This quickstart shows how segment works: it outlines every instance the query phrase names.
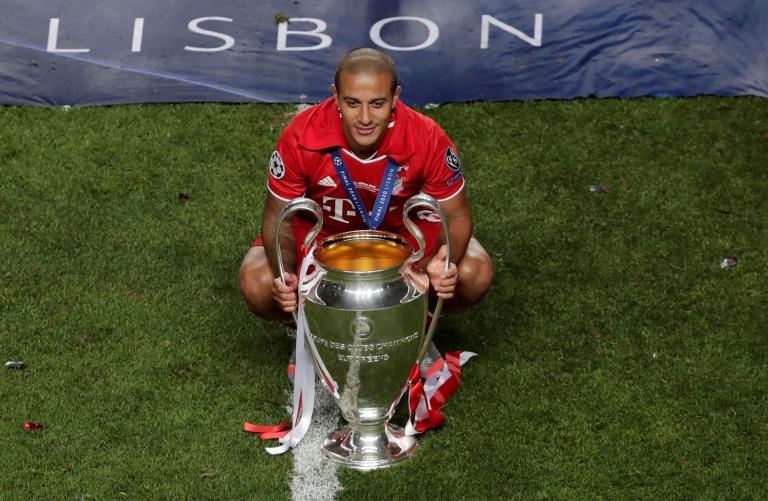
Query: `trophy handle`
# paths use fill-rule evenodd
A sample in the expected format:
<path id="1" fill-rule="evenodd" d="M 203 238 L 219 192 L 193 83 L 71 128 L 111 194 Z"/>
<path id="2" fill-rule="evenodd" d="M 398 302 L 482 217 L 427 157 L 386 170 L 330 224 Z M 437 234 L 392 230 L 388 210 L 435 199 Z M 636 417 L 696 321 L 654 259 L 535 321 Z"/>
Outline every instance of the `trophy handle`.
<path id="1" fill-rule="evenodd" d="M 285 273 L 280 242 L 280 229 L 287 216 L 296 212 L 304 210 L 312 213 L 316 218 L 316 223 L 312 229 L 305 238 L 303 244 L 305 248 L 309 247 L 321 230 L 323 223 L 323 219 L 322 212 L 319 205 L 314 201 L 305 197 L 299 197 L 288 202 L 284 205 L 277 218 L 277 224 L 274 232 L 275 244 L 275 250 L 277 254 L 277 263 L 281 281 L 285 284 Z M 322 361 L 316 354 L 315 349 L 310 349 L 309 352 L 314 366 L 317 373 L 321 375 L 321 381 L 334 395 L 336 391 L 336 385 Z M 297 333 L 300 329 L 297 311 L 293 311 L 292 317 L 297 327 Z M 307 329 L 305 332 L 305 341 L 311 345 L 313 340 Z"/>
<path id="2" fill-rule="evenodd" d="M 323 220 L 322 212 L 318 204 L 310 198 L 300 197 L 287 202 L 283 207 L 278 216 L 274 234 L 275 248 L 279 273 L 281 281 L 285 284 L 285 273 L 280 242 L 280 229 L 286 217 L 289 215 L 302 210 L 310 212 L 316 217 L 317 221 L 312 229 L 307 235 L 303 243 L 304 247 L 309 247 L 322 228 Z M 293 316 L 296 321 L 296 315 L 294 311 Z"/>
<path id="3" fill-rule="evenodd" d="M 419 193 L 406 201 L 403 211 L 403 218 L 405 225 L 414 237 L 419 245 L 419 249 L 406 261 L 406 265 L 410 266 L 423 258 L 424 254 L 425 242 L 424 236 L 415 223 L 410 219 L 409 215 L 412 209 L 416 207 L 426 207 L 431 209 L 439 215 L 442 225 L 445 242 L 447 249 L 444 270 L 448 271 L 450 265 L 451 247 L 450 234 L 445 211 L 435 198 L 424 193 Z M 427 351 L 435 330 L 443 305 L 443 298 L 438 298 L 433 315 L 433 319 L 428 330 L 417 358 L 417 363 L 420 363 Z"/>

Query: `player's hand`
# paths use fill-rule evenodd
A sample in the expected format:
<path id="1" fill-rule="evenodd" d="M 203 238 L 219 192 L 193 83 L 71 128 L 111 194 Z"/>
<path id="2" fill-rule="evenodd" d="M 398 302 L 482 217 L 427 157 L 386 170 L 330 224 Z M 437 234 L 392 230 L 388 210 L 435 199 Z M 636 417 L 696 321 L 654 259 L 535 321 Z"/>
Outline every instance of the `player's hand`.
<path id="1" fill-rule="evenodd" d="M 285 273 L 285 282 L 284 284 L 280 278 L 275 278 L 273 281 L 272 290 L 273 298 L 283 311 L 290 313 L 296 311 L 297 307 L 297 298 L 298 278 L 295 274 Z"/>
<path id="2" fill-rule="evenodd" d="M 453 298 L 458 278 L 458 273 L 456 265 L 450 262 L 449 269 L 445 272 L 445 262 L 447 250 L 447 246 L 443 244 L 427 265 L 427 273 L 429 276 L 431 286 L 436 292 L 438 297 L 446 300 Z"/>
<path id="3" fill-rule="evenodd" d="M 417 267 L 415 265 L 407 267 L 403 271 L 405 275 L 409 278 L 419 292 L 423 294 L 427 293 L 430 285 L 430 280 L 428 274 L 424 271 Z"/>

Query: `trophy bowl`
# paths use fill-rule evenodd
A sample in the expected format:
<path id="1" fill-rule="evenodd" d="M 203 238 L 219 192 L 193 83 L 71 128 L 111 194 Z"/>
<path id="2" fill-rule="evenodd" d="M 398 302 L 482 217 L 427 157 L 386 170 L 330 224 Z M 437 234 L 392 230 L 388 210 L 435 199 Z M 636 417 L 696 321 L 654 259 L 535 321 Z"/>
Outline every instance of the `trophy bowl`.
<path id="1" fill-rule="evenodd" d="M 410 266 L 423 257 L 424 242 L 423 235 L 407 216 L 414 206 L 427 206 L 442 215 L 442 210 L 433 198 L 421 194 L 406 201 L 404 221 L 420 246 L 414 251 L 406 239 L 397 234 L 374 230 L 361 230 L 342 233 L 326 238 L 316 245 L 311 257 L 315 270 L 309 274 L 300 300 L 307 323 L 306 344 L 311 345 L 314 364 L 323 382 L 334 381 L 331 392 L 347 424 L 329 435 L 322 446 L 323 453 L 332 460 L 354 469 L 369 470 L 390 466 L 412 455 L 417 447 L 417 441 L 389 422 L 404 391 L 409 373 L 424 352 L 430 336 L 425 335 L 428 297 L 428 280 L 416 280 Z M 284 207 L 280 219 L 293 210 L 309 210 L 315 213 L 320 225 L 323 218 L 315 204 L 306 199 L 295 199 Z M 277 257 L 282 275 L 282 258 Z M 442 218 L 447 239 L 447 226 Z"/>
<path id="2" fill-rule="evenodd" d="M 379 231 L 359 230 L 329 237 L 319 244 L 313 256 L 322 276 L 305 296 L 304 306 L 310 334 L 325 367 L 338 386 L 336 402 L 348 425 L 330 435 L 323 445 L 323 452 L 330 458 L 354 468 L 371 469 L 389 465 L 411 455 L 415 451 L 416 441 L 406 439 L 402 432 L 388 423 L 403 390 L 405 381 L 417 357 L 423 341 L 427 309 L 426 295 L 400 269 L 412 254 L 407 241 L 398 235 Z"/>

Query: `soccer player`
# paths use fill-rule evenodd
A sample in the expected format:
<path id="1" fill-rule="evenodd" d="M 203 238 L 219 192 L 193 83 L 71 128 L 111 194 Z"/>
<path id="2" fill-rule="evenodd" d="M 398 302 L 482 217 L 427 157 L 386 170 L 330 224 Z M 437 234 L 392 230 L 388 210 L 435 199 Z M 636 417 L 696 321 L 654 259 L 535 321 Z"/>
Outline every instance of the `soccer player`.
<path id="1" fill-rule="evenodd" d="M 452 141 L 433 120 L 411 109 L 401 102 L 396 67 L 389 55 L 375 49 L 363 48 L 349 51 L 338 63 L 331 98 L 298 114 L 283 132 L 270 159 L 268 189 L 262 221 L 262 236 L 255 241 L 243 260 L 239 275 L 240 287 L 251 310 L 265 319 L 289 322 L 291 312 L 296 310 L 298 277 L 289 270 L 297 270 L 297 248 L 314 224 L 307 212 L 299 212 L 294 216 L 293 231 L 283 229 L 280 234 L 287 283 L 280 281 L 275 252 L 274 232 L 280 210 L 291 199 L 302 196 L 313 199 L 323 208 L 324 224 L 318 239 L 341 232 L 375 227 L 403 235 L 415 245 L 402 220 L 403 203 L 413 195 L 423 192 L 435 197 L 447 214 L 451 243 L 451 266 L 445 271 L 446 246 L 441 243 L 442 227 L 431 211 L 415 211 L 415 220 L 427 239 L 425 258 L 421 263 L 437 296 L 444 298 L 447 311 L 464 309 L 481 300 L 490 286 L 494 269 L 490 257 L 472 233 L 472 219 L 460 158 Z M 391 182 L 392 195 L 387 207 L 377 207 L 377 194 L 387 180 Z M 349 190 L 357 193 L 362 205 L 353 203 Z"/>

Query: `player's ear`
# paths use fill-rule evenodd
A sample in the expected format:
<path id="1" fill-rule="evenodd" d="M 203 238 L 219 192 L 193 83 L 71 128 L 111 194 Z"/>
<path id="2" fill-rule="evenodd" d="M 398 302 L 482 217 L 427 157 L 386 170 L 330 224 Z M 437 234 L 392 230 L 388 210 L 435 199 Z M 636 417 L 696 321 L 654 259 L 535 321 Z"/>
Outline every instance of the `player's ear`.
<path id="1" fill-rule="evenodd" d="M 396 104 L 399 98 L 401 90 L 401 86 L 399 84 L 395 89 L 394 93 L 393 94 L 393 102 L 392 106 L 394 107 Z"/>
<path id="2" fill-rule="evenodd" d="M 331 90 L 338 109 L 339 108 L 340 109 L 339 95 L 336 87 L 335 84 L 331 84 Z"/>

